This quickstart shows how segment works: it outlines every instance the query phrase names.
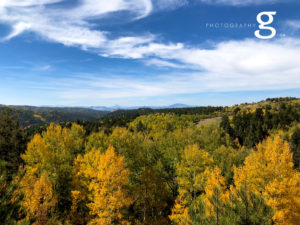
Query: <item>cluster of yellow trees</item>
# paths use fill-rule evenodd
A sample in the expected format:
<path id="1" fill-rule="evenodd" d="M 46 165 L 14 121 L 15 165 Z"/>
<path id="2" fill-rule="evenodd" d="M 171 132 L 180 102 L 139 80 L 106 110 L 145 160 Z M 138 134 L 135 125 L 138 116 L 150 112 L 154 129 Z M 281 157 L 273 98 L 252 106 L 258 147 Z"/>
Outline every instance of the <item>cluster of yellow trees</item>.
<path id="1" fill-rule="evenodd" d="M 221 134 L 217 125 L 199 128 L 183 118 L 167 115 L 151 115 L 137 118 L 126 128 L 115 128 L 108 134 L 101 131 L 86 137 L 84 129 L 75 123 L 68 129 L 52 123 L 44 133 L 35 135 L 28 145 L 26 152 L 21 156 L 25 163 L 24 173 L 16 193 L 21 200 L 22 222 L 36 225 L 69 224 L 97 224 L 101 225 L 120 224 L 155 224 L 159 225 L 172 224 L 233 224 L 257 224 L 298 225 L 300 220 L 300 173 L 293 168 L 292 156 L 288 143 L 281 139 L 280 134 L 271 136 L 254 150 L 232 147 L 234 144 L 229 137 Z"/>
<path id="2" fill-rule="evenodd" d="M 210 224 L 236 224 L 239 218 L 235 218 L 226 208 L 236 201 L 240 201 L 244 206 L 245 210 L 253 208 L 259 213 L 259 208 L 255 208 L 251 199 L 251 194 L 257 195 L 260 199 L 265 200 L 267 204 L 271 207 L 274 213 L 272 218 L 264 218 L 266 215 L 262 214 L 260 219 L 266 224 L 270 224 L 270 219 L 276 224 L 281 225 L 295 225 L 300 223 L 300 173 L 294 170 L 292 158 L 288 143 L 282 140 L 279 135 L 267 139 L 267 140 L 257 146 L 257 151 L 253 151 L 245 160 L 244 165 L 238 168 L 234 167 L 234 184 L 228 188 L 226 181 L 222 175 L 222 171 L 217 166 L 212 170 L 213 160 L 205 151 L 199 149 L 195 146 L 187 147 L 184 151 L 184 157 L 182 162 L 178 166 L 178 175 L 179 193 L 172 211 L 170 218 L 178 224 L 190 224 L 193 222 L 190 216 L 190 210 L 198 211 L 203 209 L 199 208 L 202 200 L 204 207 L 204 211 L 207 217 L 215 221 Z M 204 192 L 196 198 L 195 197 L 197 192 Z M 245 221 L 251 221 L 251 218 L 244 218 Z M 247 224 L 255 224 L 253 221 Z M 241 193 L 243 189 L 245 193 Z M 248 216 L 251 216 L 250 211 Z M 234 215 L 238 217 L 241 215 Z"/>

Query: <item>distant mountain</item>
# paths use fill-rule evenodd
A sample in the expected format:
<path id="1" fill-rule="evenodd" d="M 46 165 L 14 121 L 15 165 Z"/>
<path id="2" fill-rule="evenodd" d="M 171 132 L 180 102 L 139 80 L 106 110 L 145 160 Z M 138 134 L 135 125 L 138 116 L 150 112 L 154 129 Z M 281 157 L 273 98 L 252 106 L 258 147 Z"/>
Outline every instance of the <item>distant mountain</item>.
<path id="1" fill-rule="evenodd" d="M 194 106 L 178 103 L 171 105 L 165 108 L 191 108 L 196 107 L 198 106 Z"/>
<path id="2" fill-rule="evenodd" d="M 92 106 L 88 107 L 88 108 L 96 110 L 107 111 L 124 110 L 130 110 L 144 108 L 157 109 L 161 109 L 178 108 L 191 108 L 196 107 L 198 106 L 194 106 L 178 103 L 175 104 L 167 106 L 122 106 L 116 105 L 111 107 L 101 106 Z"/>
<path id="3" fill-rule="evenodd" d="M 111 107 L 101 106 L 93 106 L 87 107 L 87 108 L 95 110 L 106 111 L 112 111 L 120 109 L 124 109 L 127 107 L 123 107 L 116 105 Z"/>

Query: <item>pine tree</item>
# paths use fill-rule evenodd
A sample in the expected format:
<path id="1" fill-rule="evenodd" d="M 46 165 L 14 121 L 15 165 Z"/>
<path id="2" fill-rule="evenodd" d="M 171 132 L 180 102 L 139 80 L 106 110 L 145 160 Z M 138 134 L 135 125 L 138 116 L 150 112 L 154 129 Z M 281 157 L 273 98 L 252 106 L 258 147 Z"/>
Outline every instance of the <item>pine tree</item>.
<path id="1" fill-rule="evenodd" d="M 292 135 L 291 140 L 292 144 L 293 156 L 294 165 L 297 170 L 300 170 L 300 128 L 298 125 Z"/>
<path id="2" fill-rule="evenodd" d="M 19 126 L 17 120 L 17 116 L 13 115 L 11 109 L 7 108 L 0 113 L 0 160 L 4 160 L 6 162 L 7 174 L 7 179 L 10 180 L 13 174 L 15 174 L 18 170 L 19 165 L 23 162 L 20 156 L 25 150 L 26 146 L 26 142 L 24 132 Z"/>
<path id="3" fill-rule="evenodd" d="M 12 225 L 16 223 L 17 215 L 18 217 L 19 203 L 19 199 L 15 194 L 15 192 L 18 187 L 19 179 L 16 178 L 16 179 L 10 182 L 8 182 L 6 177 L 7 175 L 6 169 L 4 161 L 0 161 L 0 218 L 1 224 L 10 225 Z"/>
<path id="4" fill-rule="evenodd" d="M 244 225 L 271 225 L 272 223 L 273 210 L 270 206 L 266 204 L 264 196 L 255 194 L 247 190 L 247 186 L 245 183 L 240 189 L 236 189 L 232 186 L 230 187 L 230 191 L 228 191 L 228 199 L 225 204 L 223 213 L 223 217 L 225 224 Z"/>

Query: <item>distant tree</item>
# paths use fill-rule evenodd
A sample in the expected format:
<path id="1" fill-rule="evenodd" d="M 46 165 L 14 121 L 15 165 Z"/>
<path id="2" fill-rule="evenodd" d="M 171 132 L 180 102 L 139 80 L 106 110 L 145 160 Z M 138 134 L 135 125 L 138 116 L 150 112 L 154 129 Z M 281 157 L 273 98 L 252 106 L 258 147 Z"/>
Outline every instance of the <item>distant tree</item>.
<path id="1" fill-rule="evenodd" d="M 224 129 L 224 131 L 228 133 L 232 138 L 233 136 L 233 130 L 230 123 L 229 119 L 227 115 L 224 115 L 222 118 L 220 125 L 220 127 Z"/>
<path id="2" fill-rule="evenodd" d="M 300 107 L 300 104 L 296 103 L 291 103 L 281 102 L 274 106 L 267 105 L 263 108 L 259 107 L 251 109 L 244 109 L 236 108 L 233 113 L 232 119 L 230 122 L 224 115 L 223 117 L 220 126 L 224 131 L 230 135 L 232 139 L 236 140 L 237 139 L 240 145 L 248 147 L 254 147 L 261 141 L 265 139 L 268 135 L 270 130 L 275 129 L 284 129 L 291 125 L 294 122 L 300 122 L 300 115 L 299 111 Z"/>
<path id="3" fill-rule="evenodd" d="M 296 169 L 300 170 L 300 127 L 297 127 L 292 135 L 291 139 L 292 147 L 293 155 L 293 159 L 294 165 Z"/>

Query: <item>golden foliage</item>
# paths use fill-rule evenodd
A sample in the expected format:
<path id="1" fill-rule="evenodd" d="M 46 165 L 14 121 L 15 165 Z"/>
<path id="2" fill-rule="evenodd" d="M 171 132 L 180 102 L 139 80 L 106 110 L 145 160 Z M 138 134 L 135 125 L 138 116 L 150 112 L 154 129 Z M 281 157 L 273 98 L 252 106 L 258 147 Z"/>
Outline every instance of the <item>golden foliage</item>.
<path id="1" fill-rule="evenodd" d="M 292 176 L 288 178 L 283 178 L 280 182 L 277 178 L 267 186 L 265 192 L 269 200 L 266 202 L 277 210 L 273 218 L 277 225 L 294 225 L 299 224 L 300 220 L 300 174 L 297 172 Z"/>
<path id="2" fill-rule="evenodd" d="M 192 204 L 196 205 L 197 196 L 204 190 L 207 179 L 210 173 L 210 169 L 213 163 L 213 160 L 207 152 L 203 150 L 199 149 L 197 145 L 190 145 L 185 148 L 183 153 L 182 160 L 177 166 L 177 174 L 178 172 L 177 180 L 179 187 L 179 195 L 176 200 L 175 204 L 172 210 L 172 214 L 169 218 L 174 221 L 180 224 L 186 224 L 190 220 L 188 214 L 188 206 Z"/>
<path id="3" fill-rule="evenodd" d="M 228 192 L 225 190 L 227 189 L 226 182 L 224 178 L 221 174 L 221 170 L 217 167 L 215 167 L 215 169 L 211 172 L 211 176 L 208 179 L 207 184 L 205 189 L 205 193 L 203 197 L 204 198 L 206 215 L 209 216 L 218 216 L 217 214 L 223 206 L 228 198 Z"/>
<path id="4" fill-rule="evenodd" d="M 89 180 L 88 185 L 88 189 L 90 193 L 90 201 L 87 205 L 93 218 L 88 224 L 95 224 L 108 225 L 116 223 L 124 224 L 128 223 L 122 212 L 123 209 L 129 207 L 132 202 L 131 198 L 127 195 L 126 187 L 129 182 L 129 170 L 125 168 L 125 165 L 121 156 L 116 155 L 113 147 L 109 147 L 103 155 L 99 150 L 93 149 L 88 153 L 84 157 L 81 161 L 81 173 Z M 78 193 L 72 193 L 76 195 Z"/>
<path id="5" fill-rule="evenodd" d="M 187 225 L 191 223 L 192 221 L 189 215 L 189 204 L 186 198 L 183 194 L 178 194 L 180 195 L 176 198 L 175 203 L 172 209 L 172 213 L 169 217 L 171 221 L 172 221 L 176 224 L 181 225 Z"/>
<path id="6" fill-rule="evenodd" d="M 268 204 L 276 210 L 273 218 L 276 224 L 297 225 L 300 217 L 300 209 L 299 182 L 300 182 L 299 173 L 293 169 L 292 153 L 290 151 L 289 144 L 281 139 L 277 134 L 274 138 L 270 137 L 264 142 L 257 146 L 257 151 L 252 152 L 246 159 L 243 167 L 238 168 L 234 168 L 234 178 L 236 187 L 239 188 L 246 182 L 248 191 L 258 194 L 262 194 L 266 196 Z"/>
<path id="7" fill-rule="evenodd" d="M 22 158 L 26 164 L 25 167 L 26 172 L 21 182 L 22 190 L 25 194 L 25 198 L 23 206 L 30 217 L 34 216 L 38 213 L 34 213 L 35 208 L 38 207 L 37 203 L 33 204 L 40 201 L 40 195 L 31 193 L 35 188 L 40 186 L 41 189 L 39 193 L 46 190 L 50 195 L 44 197 L 50 202 L 52 207 L 56 204 L 60 203 L 65 207 L 64 211 L 69 209 L 65 203 L 71 200 L 69 196 L 71 196 L 70 189 L 72 177 L 72 165 L 76 154 L 82 152 L 84 141 L 84 129 L 80 126 L 75 124 L 69 129 L 54 124 L 50 124 L 46 131 L 41 134 L 36 134 L 28 144 L 26 152 L 22 156 Z M 48 208 L 43 203 L 40 210 L 46 210 L 45 207 Z M 45 185 L 41 186 L 43 181 Z M 51 195 L 54 199 L 50 199 Z M 68 215 L 64 215 L 66 218 Z M 63 211 L 61 214 L 66 212 Z"/>
<path id="8" fill-rule="evenodd" d="M 27 219 L 35 219 L 35 225 L 41 225 L 50 224 L 50 216 L 53 211 L 57 201 L 57 199 L 53 192 L 52 185 L 48 180 L 47 174 L 43 173 L 40 178 L 29 177 L 25 175 L 20 184 L 21 188 L 23 188 L 24 192 L 24 199 L 22 203 L 23 207 L 27 213 Z"/>
<path id="9" fill-rule="evenodd" d="M 208 176 L 210 172 L 209 171 L 213 163 L 213 159 L 210 157 L 209 153 L 203 150 L 199 149 L 197 145 L 190 145 L 185 148 L 182 158 L 182 161 L 177 165 L 177 169 L 178 175 L 177 179 L 179 187 L 179 193 L 187 193 L 191 196 L 192 194 L 195 198 L 196 193 L 204 190 L 206 181 Z"/>

